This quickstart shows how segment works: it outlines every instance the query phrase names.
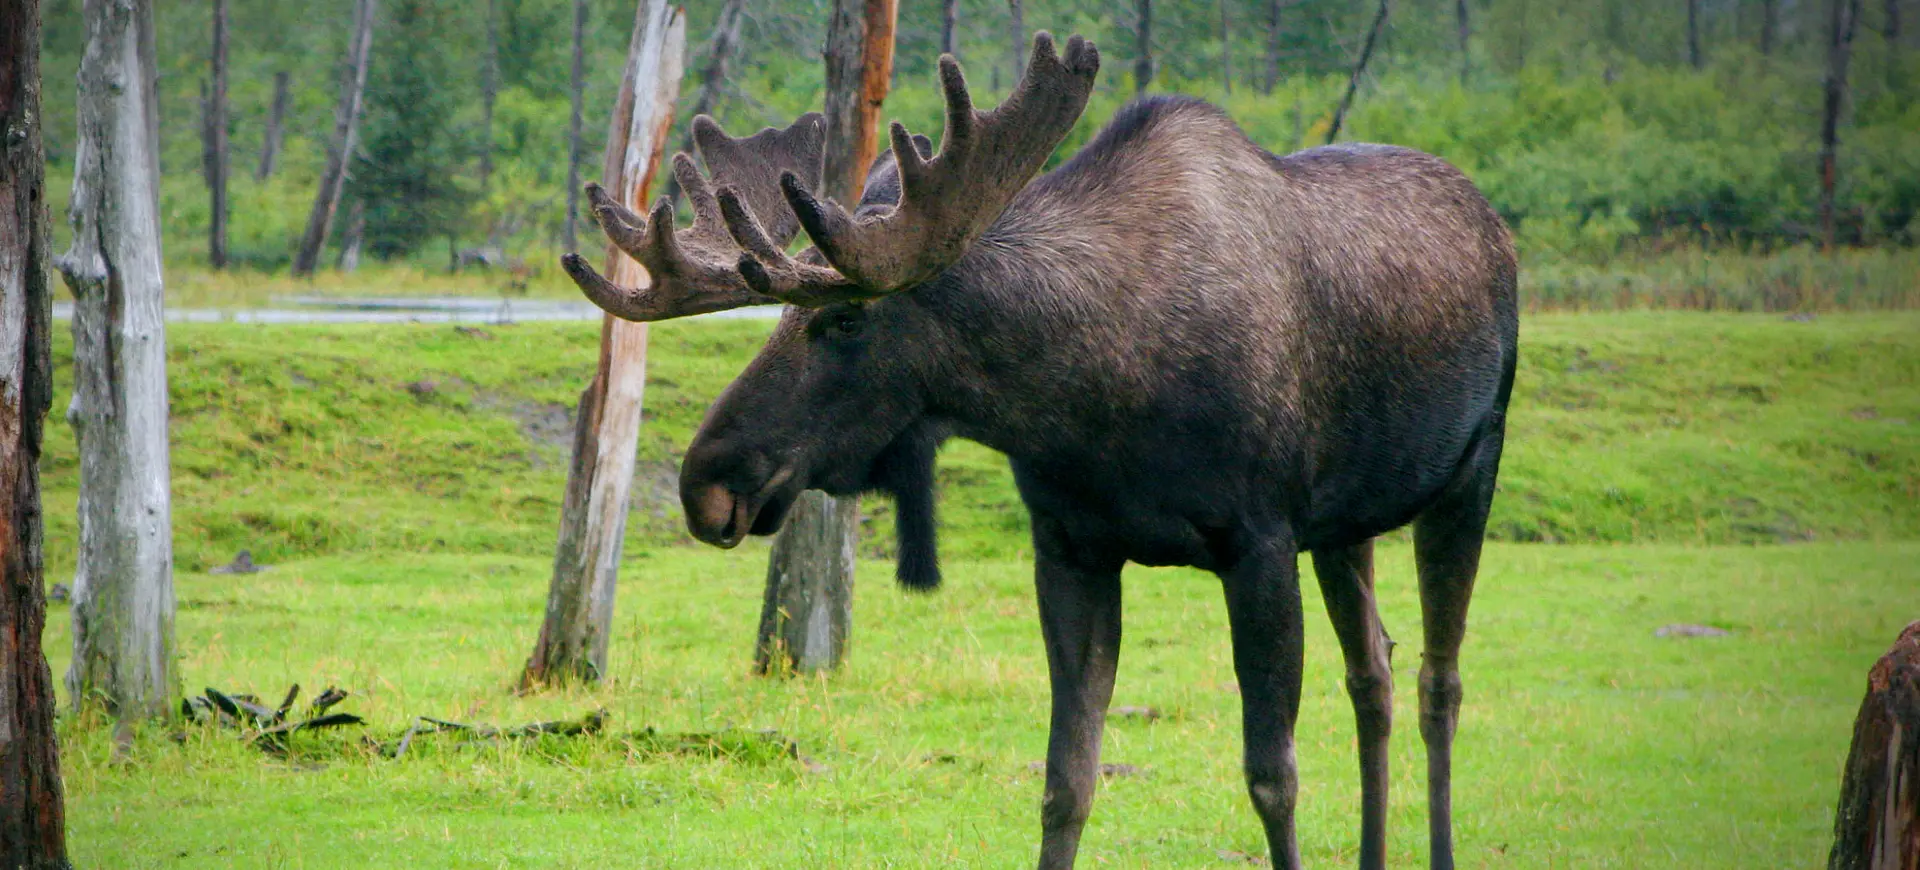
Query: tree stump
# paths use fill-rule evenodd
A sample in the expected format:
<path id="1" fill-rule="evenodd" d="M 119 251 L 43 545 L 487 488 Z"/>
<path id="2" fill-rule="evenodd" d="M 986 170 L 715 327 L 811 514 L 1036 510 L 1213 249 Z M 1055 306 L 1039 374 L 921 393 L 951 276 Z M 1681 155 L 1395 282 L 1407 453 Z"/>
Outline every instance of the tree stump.
<path id="1" fill-rule="evenodd" d="M 1868 690 L 1856 720 L 1852 745 L 1846 765 L 1837 809 L 1829 870 L 1920 870 L 1920 620 L 1907 625 L 1889 652 L 1868 671 Z"/>

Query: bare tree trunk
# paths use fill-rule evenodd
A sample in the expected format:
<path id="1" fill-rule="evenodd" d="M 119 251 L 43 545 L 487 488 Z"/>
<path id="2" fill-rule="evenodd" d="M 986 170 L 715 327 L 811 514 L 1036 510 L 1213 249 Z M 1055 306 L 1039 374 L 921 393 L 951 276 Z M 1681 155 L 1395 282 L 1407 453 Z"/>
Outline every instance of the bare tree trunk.
<path id="1" fill-rule="evenodd" d="M 1469 81 L 1471 68 L 1470 42 L 1471 34 L 1471 24 L 1468 0 L 1456 0 L 1456 25 L 1460 65 L 1459 76 L 1462 87 L 1466 87 Z"/>
<path id="2" fill-rule="evenodd" d="M 707 61 L 701 71 L 701 82 L 689 117 L 712 113 L 722 92 L 727 76 L 728 65 L 740 49 L 741 29 L 744 18 L 744 0 L 728 0 L 719 12 L 713 33 L 707 46 Z M 677 203 L 682 195 L 677 179 L 669 172 L 668 179 L 668 197 Z M 690 153 L 695 149 L 692 130 L 690 125 L 677 150 Z"/>
<path id="3" fill-rule="evenodd" d="M 52 322 L 48 232 L 39 84 L 40 18 L 37 0 L 0 0 L 0 128 L 12 133 L 0 139 L 0 434 L 0 582 L 0 796 L 0 865 L 35 870 L 70 867 L 65 848 L 63 791 L 54 728 L 56 708 L 50 670 L 41 646 L 45 617 L 42 516 L 38 469 L 46 417 L 52 401 L 50 345 Z"/>
<path id="4" fill-rule="evenodd" d="M 351 201 L 345 228 L 341 238 L 337 267 L 339 271 L 346 273 L 356 272 L 359 264 L 366 223 L 365 210 L 365 200 L 356 195 Z"/>
<path id="5" fill-rule="evenodd" d="M 1686 0 L 1687 23 L 1686 34 L 1688 60 L 1691 67 L 1697 70 L 1704 68 L 1704 60 L 1701 43 L 1700 0 Z"/>
<path id="6" fill-rule="evenodd" d="M 70 210 L 73 246 L 56 262 L 76 300 L 73 319 L 75 386 L 67 417 L 80 442 L 79 564 L 72 592 L 74 654 L 67 682 L 77 705 L 100 701 L 122 718 L 166 715 L 175 691 L 172 655 L 173 598 L 162 271 L 152 154 L 156 148 L 149 119 L 138 20 L 149 11 L 145 0 L 86 0 L 87 43 L 78 78 L 78 142 Z"/>
<path id="7" fill-rule="evenodd" d="M 227 261 L 229 138 L 227 87 L 228 59 L 228 25 L 227 0 L 212 0 L 211 90 L 205 108 L 205 133 L 204 152 L 205 176 L 210 195 L 209 262 L 213 269 L 223 269 Z"/>
<path id="8" fill-rule="evenodd" d="M 1230 12 L 1228 0 L 1220 0 L 1219 9 L 1221 48 L 1221 60 L 1222 78 L 1225 94 L 1231 96 L 1233 88 L 1232 53 Z"/>
<path id="9" fill-rule="evenodd" d="M 1268 13 L 1266 55 L 1266 74 L 1262 93 L 1270 95 L 1276 87 L 1280 78 L 1282 31 L 1282 13 L 1286 0 L 1270 0 L 1267 6 Z"/>
<path id="10" fill-rule="evenodd" d="M 485 40 L 483 52 L 481 75 L 482 109 L 480 155 L 480 188 L 484 192 L 489 188 L 492 169 L 493 133 L 493 118 L 498 89 L 498 0 L 487 0 L 485 24 Z"/>
<path id="11" fill-rule="evenodd" d="M 1836 239 L 1835 191 L 1837 179 L 1838 128 L 1847 96 L 1847 76 L 1854 33 L 1861 6 L 1860 0 L 1830 0 L 1829 34 L 1819 157 L 1821 186 L 1819 206 L 1819 217 L 1825 248 L 1832 249 Z"/>
<path id="12" fill-rule="evenodd" d="M 584 156 L 582 119 L 585 84 L 584 46 L 588 7 L 587 0 L 574 0 L 571 81 L 570 85 L 571 103 L 568 146 L 568 177 L 566 191 L 566 213 L 563 228 L 563 245 L 566 251 L 577 251 L 577 226 L 579 214 L 580 169 Z M 641 201 L 637 206 L 644 208 L 647 204 Z"/>
<path id="13" fill-rule="evenodd" d="M 1022 0 L 1008 0 L 1010 13 L 1009 26 L 1011 54 L 1010 59 L 1010 68 L 1012 75 L 1012 82 L 1016 84 L 1024 75 L 1027 54 L 1028 36 L 1024 25 Z"/>
<path id="14" fill-rule="evenodd" d="M 274 93 L 266 126 L 264 130 L 261 156 L 255 175 L 256 181 L 264 181 L 272 175 L 276 167 L 284 130 L 284 120 L 289 98 L 289 72 L 279 70 L 274 77 Z"/>
<path id="15" fill-rule="evenodd" d="M 1360 54 L 1355 64 L 1349 83 L 1335 112 L 1325 141 L 1330 144 L 1336 141 L 1371 57 L 1388 18 L 1390 10 L 1390 0 L 1380 0 Z"/>
<path id="16" fill-rule="evenodd" d="M 347 69 L 343 78 L 341 97 L 336 109 L 335 132 L 329 148 L 328 160 L 292 271 L 295 276 L 311 276 L 317 265 L 345 186 L 347 172 L 356 144 L 357 130 L 368 73 L 376 0 L 356 0 L 354 29 L 349 48 Z"/>
<path id="17" fill-rule="evenodd" d="M 1835 817 L 1834 838 L 1828 861 L 1828 870 L 1915 870 L 1920 867 L 1920 622 L 1911 623 L 1903 630 L 1890 650 L 1868 671 L 1868 689 L 1857 716 Z"/>
<path id="18" fill-rule="evenodd" d="M 762 615 L 756 632 L 755 671 L 764 675 L 837 669 L 844 658 L 850 627 L 857 498 L 837 499 L 817 491 L 808 491 L 794 504 L 770 554 Z M 824 189 L 828 195 L 848 205 L 859 201 L 867 170 L 877 152 L 876 121 L 890 81 L 896 7 L 895 0 L 835 0 L 826 43 L 826 141 Z"/>
<path id="19" fill-rule="evenodd" d="M 609 637 L 641 417 L 648 332 L 646 324 L 622 320 L 604 316 L 599 361 L 594 378 L 583 393 L 576 414 L 576 430 L 545 617 L 538 640 L 521 676 L 522 687 L 600 678 L 607 672 Z M 612 195 L 635 210 L 642 210 L 663 155 L 681 82 L 685 50 L 685 16 L 666 0 L 649 0 L 639 5 L 622 83 L 614 104 L 601 177 Z M 650 280 L 639 264 L 609 244 L 607 248 L 607 276 L 627 286 L 643 286 Z"/>
<path id="20" fill-rule="evenodd" d="M 957 32 L 959 0 L 943 0 L 942 30 L 941 41 L 941 53 L 958 57 Z"/>
<path id="21" fill-rule="evenodd" d="M 1136 55 L 1134 63 L 1134 75 L 1136 95 L 1144 94 L 1148 89 L 1154 74 L 1154 60 L 1152 54 L 1152 0 L 1136 0 Z"/>
<path id="22" fill-rule="evenodd" d="M 1762 0 L 1761 21 L 1759 39 L 1759 50 L 1763 57 L 1771 55 L 1777 42 L 1779 21 L 1778 10 L 1778 0 Z"/>

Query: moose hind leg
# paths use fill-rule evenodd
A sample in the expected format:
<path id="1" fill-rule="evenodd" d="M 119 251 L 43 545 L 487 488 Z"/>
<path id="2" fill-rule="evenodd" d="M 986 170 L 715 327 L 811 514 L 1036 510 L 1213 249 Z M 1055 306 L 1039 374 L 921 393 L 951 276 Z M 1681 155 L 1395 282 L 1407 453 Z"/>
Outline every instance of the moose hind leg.
<path id="1" fill-rule="evenodd" d="M 1462 696 L 1458 661 L 1497 471 L 1501 443 L 1498 430 L 1482 441 L 1461 476 L 1441 499 L 1415 520 L 1414 535 L 1423 624 L 1423 662 L 1419 678 L 1420 731 L 1427 748 L 1429 807 L 1430 866 L 1436 870 L 1453 869 L 1451 793 L 1451 752 Z"/>
<path id="2" fill-rule="evenodd" d="M 1385 865 L 1386 828 L 1389 782 L 1388 753 L 1392 714 L 1391 641 L 1380 622 L 1374 597 L 1372 564 L 1373 544 L 1370 540 L 1347 548 L 1315 550 L 1312 558 L 1323 597 L 1346 662 L 1346 683 L 1355 713 L 1362 784 L 1362 824 L 1360 860 L 1361 870 L 1382 870 Z"/>
<path id="3" fill-rule="evenodd" d="M 1065 870 L 1072 867 L 1096 786 L 1104 719 L 1114 686 L 1121 635 L 1120 563 L 1088 565 L 1074 557 L 1072 545 L 1045 520 L 1034 517 L 1036 553 L 1036 589 L 1052 688 L 1052 706 L 1042 814 L 1043 834 L 1039 867 L 1043 870 Z"/>
<path id="4" fill-rule="evenodd" d="M 1235 669 L 1241 688 L 1243 712 L 1244 766 L 1250 796 L 1267 836 L 1274 868 L 1298 868 L 1300 864 L 1295 835 L 1294 817 L 1297 795 L 1297 774 L 1293 735 L 1301 691 L 1303 641 L 1296 550 L 1290 538 L 1258 546 L 1222 574 L 1231 629 Z"/>

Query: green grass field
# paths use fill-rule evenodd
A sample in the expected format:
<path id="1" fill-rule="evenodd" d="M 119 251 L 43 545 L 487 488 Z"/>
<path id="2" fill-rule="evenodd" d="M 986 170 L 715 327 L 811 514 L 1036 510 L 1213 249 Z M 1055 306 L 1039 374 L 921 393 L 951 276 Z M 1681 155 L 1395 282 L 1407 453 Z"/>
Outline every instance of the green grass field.
<path id="1" fill-rule="evenodd" d="M 567 414 L 594 356 L 591 325 L 487 327 L 177 327 L 171 333 L 179 646 L 183 684 L 278 696 L 290 682 L 348 687 L 367 728 L 295 737 L 290 757 L 269 758 L 225 731 L 148 724 L 118 762 L 107 726 L 69 718 L 61 724 L 73 851 L 82 866 L 409 867 L 1008 867 L 1031 863 L 1037 842 L 1047 688 L 1031 590 L 1025 524 L 1002 459 L 974 445 L 950 445 L 939 469 L 948 586 L 932 597 L 893 589 L 886 505 L 869 503 L 850 664 L 834 678 L 768 681 L 747 674 L 766 545 L 720 553 L 691 544 L 679 527 L 671 470 L 701 412 L 769 327 L 732 321 L 656 327 L 642 456 L 607 685 L 517 697 L 508 691 L 539 627 L 563 472 Z M 1841 762 L 1867 667 L 1920 610 L 1920 315 L 1779 316 L 1668 314 L 1538 315 L 1526 320 L 1508 455 L 1463 665 L 1467 691 L 1456 768 L 1457 833 L 1463 867 L 1809 867 L 1822 863 Z M 1160 719 L 1112 724 L 1105 758 L 1139 770 L 1103 786 L 1081 855 L 1085 867 L 1230 867 L 1264 848 L 1239 780 L 1238 703 L 1216 581 L 1195 571 L 1130 569 L 1119 705 L 1154 707 Z M 1359 786 L 1338 651 L 1308 582 L 1308 667 L 1300 730 L 1302 853 L 1316 867 L 1354 861 Z M 1398 640 L 1391 862 L 1424 863 L 1423 757 L 1412 712 L 1419 637 L 1410 548 L 1396 535 L 1379 554 L 1384 620 Z M 612 714 L 603 736 L 467 745 L 452 736 L 419 737 L 402 760 L 387 760 L 361 740 L 393 741 L 416 715 L 503 724 L 577 716 L 598 707 Z M 74 446 L 56 422 L 46 458 L 49 579 L 64 580 L 73 563 Z M 665 751 L 631 731 L 780 730 L 805 757 Z M 275 568 L 249 577 L 203 573 L 244 547 Z M 57 675 L 67 665 L 67 613 L 56 604 L 46 642 Z M 1726 637 L 1656 638 L 1671 623 L 1714 625 Z M 63 329 L 56 381 L 70 387 Z"/>

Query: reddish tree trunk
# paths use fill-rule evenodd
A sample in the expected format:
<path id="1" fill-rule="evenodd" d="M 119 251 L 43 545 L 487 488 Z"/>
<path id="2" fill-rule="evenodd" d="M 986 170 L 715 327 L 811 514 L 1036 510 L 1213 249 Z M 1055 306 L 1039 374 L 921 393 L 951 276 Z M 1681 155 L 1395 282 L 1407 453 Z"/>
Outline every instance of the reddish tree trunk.
<path id="1" fill-rule="evenodd" d="M 37 467 L 51 395 L 49 340 L 51 321 L 50 259 L 40 122 L 39 70 L 40 19 L 37 0 L 0 0 L 0 129 L 11 133 L 0 139 L 0 386 L 0 518 L 0 863 L 9 868 L 64 868 L 70 866 L 65 851 L 63 793 L 54 734 L 55 703 L 51 673 L 41 647 L 45 613 L 41 510 Z"/>

